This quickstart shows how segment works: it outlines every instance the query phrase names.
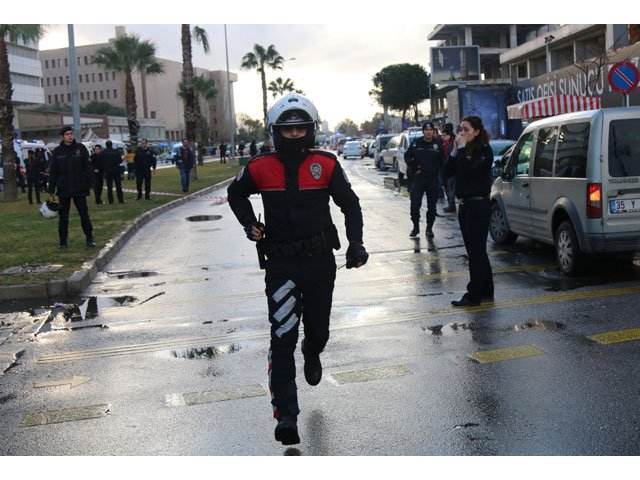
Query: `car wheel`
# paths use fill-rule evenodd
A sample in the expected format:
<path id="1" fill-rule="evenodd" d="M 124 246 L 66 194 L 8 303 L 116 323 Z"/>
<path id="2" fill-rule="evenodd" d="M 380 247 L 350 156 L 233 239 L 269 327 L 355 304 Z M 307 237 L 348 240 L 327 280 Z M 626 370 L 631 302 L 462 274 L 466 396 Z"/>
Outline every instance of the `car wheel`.
<path id="1" fill-rule="evenodd" d="M 556 257 L 561 272 L 568 276 L 576 276 L 581 272 L 584 265 L 584 256 L 580 248 L 575 230 L 570 221 L 564 221 L 559 227 L 556 233 L 555 242 Z"/>
<path id="2" fill-rule="evenodd" d="M 502 209 L 498 203 L 493 203 L 491 207 L 489 230 L 491 237 L 496 244 L 512 244 L 517 240 L 518 235 L 510 231 L 506 217 Z"/>
<path id="3" fill-rule="evenodd" d="M 378 162 L 378 168 L 382 171 L 386 171 L 387 169 L 386 163 L 385 162 L 383 158 L 380 158 Z"/>

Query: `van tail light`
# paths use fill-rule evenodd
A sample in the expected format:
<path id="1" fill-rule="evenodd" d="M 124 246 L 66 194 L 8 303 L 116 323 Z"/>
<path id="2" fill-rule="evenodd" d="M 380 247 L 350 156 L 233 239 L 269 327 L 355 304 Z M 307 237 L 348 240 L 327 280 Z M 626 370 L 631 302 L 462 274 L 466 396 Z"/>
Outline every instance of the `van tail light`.
<path id="1" fill-rule="evenodd" d="M 587 186 L 587 206 L 586 210 L 587 218 L 592 219 L 597 219 L 602 218 L 602 187 L 600 183 L 589 183 Z"/>

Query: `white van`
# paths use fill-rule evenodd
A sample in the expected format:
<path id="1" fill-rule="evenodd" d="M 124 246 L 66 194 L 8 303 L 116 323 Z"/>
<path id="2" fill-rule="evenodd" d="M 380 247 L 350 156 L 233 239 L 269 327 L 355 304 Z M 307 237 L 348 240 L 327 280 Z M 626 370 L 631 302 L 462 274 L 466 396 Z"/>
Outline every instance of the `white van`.
<path id="1" fill-rule="evenodd" d="M 575 275 L 584 268 L 585 254 L 608 253 L 633 253 L 640 250 L 640 107 L 604 109 L 561 115 L 537 121 L 527 127 L 505 161 L 502 175 L 492 184 L 490 234 L 495 243 L 513 243 L 519 234 L 555 246 L 557 260 L 561 271 L 567 275 Z"/>

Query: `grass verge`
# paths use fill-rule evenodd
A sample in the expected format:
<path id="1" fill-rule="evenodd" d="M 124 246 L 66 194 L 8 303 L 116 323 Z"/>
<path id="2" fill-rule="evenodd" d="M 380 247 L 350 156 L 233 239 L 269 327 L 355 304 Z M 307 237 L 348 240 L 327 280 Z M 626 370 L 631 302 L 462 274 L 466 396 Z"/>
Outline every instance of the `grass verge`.
<path id="1" fill-rule="evenodd" d="M 72 202 L 69 224 L 68 250 L 58 250 L 58 219 L 45 220 L 40 216 L 38 204 L 28 205 L 27 194 L 19 193 L 17 202 L 7 202 L 0 197 L 0 273 L 9 267 L 60 264 L 64 266 L 57 272 L 53 273 L 0 275 L 0 286 L 39 284 L 58 279 L 65 279 L 80 268 L 82 264 L 94 258 L 110 239 L 118 235 L 137 217 L 146 212 L 183 196 L 178 170 L 174 168 L 164 168 L 156 170 L 152 178 L 151 189 L 151 200 L 135 200 L 137 194 L 133 192 L 124 192 L 125 204 L 119 204 L 114 192 L 115 203 L 111 205 L 107 204 L 106 187 L 103 191 L 102 199 L 105 205 L 96 205 L 93 193 L 87 199 L 96 247 L 92 249 L 85 248 L 85 239 L 77 211 Z M 241 167 L 232 167 L 228 164 L 221 164 L 216 161 L 198 167 L 198 180 L 191 180 L 190 191 L 194 192 L 219 183 L 235 175 Z M 123 189 L 136 189 L 135 180 L 124 180 Z M 180 196 L 153 195 L 153 192 L 173 193 Z M 46 194 L 41 194 L 41 200 L 46 199 Z"/>

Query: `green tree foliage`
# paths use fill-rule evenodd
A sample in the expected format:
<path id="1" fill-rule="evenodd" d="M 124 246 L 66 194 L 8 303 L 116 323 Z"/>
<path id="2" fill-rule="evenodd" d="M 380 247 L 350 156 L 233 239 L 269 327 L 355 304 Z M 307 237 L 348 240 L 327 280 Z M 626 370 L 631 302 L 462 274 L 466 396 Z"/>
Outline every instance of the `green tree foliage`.
<path id="1" fill-rule="evenodd" d="M 403 124 L 408 110 L 412 109 L 417 116 L 418 104 L 429 98 L 430 76 L 421 65 L 404 63 L 387 66 L 373 76 L 374 88 L 368 94 L 380 105 L 401 112 Z"/>
<path id="2" fill-rule="evenodd" d="M 270 82 L 268 88 L 274 98 L 281 96 L 288 92 L 292 92 L 295 91 L 294 82 L 289 78 L 283 81 L 282 77 L 278 77 L 276 80 Z"/>
<path id="3" fill-rule="evenodd" d="M 205 53 L 209 53 L 210 49 L 210 45 L 206 31 L 202 27 L 195 26 L 192 32 L 189 24 L 182 24 L 181 31 L 181 40 L 183 61 L 182 86 L 184 105 L 185 133 L 187 139 L 191 141 L 197 141 L 197 131 L 202 129 L 199 125 L 201 117 L 200 107 L 198 100 L 198 94 L 195 89 L 195 78 L 192 60 L 192 37 L 195 38 L 197 43 L 201 45 Z"/>
<path id="4" fill-rule="evenodd" d="M 239 117 L 238 128 L 238 141 L 243 141 L 246 143 L 250 143 L 252 139 L 257 141 L 264 137 L 264 126 L 261 120 L 252 118 L 245 114 L 241 114 Z"/>
<path id="5" fill-rule="evenodd" d="M 245 54 L 242 59 L 241 68 L 248 70 L 255 69 L 260 76 L 263 96 L 263 118 L 265 128 L 263 138 L 268 139 L 268 133 L 266 129 L 267 123 L 267 93 L 266 68 L 270 68 L 274 70 L 282 70 L 284 62 L 284 58 L 279 53 L 273 44 L 266 48 L 258 44 L 255 44 L 253 50 Z"/>
<path id="6" fill-rule="evenodd" d="M 155 56 L 156 46 L 149 40 L 142 41 L 135 34 L 126 34 L 115 39 L 114 43 L 98 50 L 93 58 L 93 63 L 100 65 L 106 70 L 114 70 L 124 74 L 125 78 L 125 105 L 129 134 L 129 139 L 133 148 L 137 148 L 139 124 L 137 120 L 137 109 L 136 94 L 132 76 L 133 72 L 137 71 L 149 75 L 156 75 L 164 73 L 164 66 Z"/>
<path id="7" fill-rule="evenodd" d="M 348 118 L 342 121 L 337 125 L 336 130 L 338 132 L 348 136 L 354 137 L 359 135 L 359 131 L 358 127 L 354 121 Z"/>
<path id="8" fill-rule="evenodd" d="M 5 200 L 14 202 L 17 198 L 17 190 L 15 168 L 15 152 L 13 147 L 14 133 L 13 121 L 14 117 L 14 107 L 12 99 L 13 91 L 10 73 L 7 42 L 15 43 L 20 41 L 26 44 L 35 43 L 44 35 L 45 29 L 44 25 L 32 24 L 0 24 L 0 139 L 2 143 L 2 154 L 5 183 Z"/>
<path id="9" fill-rule="evenodd" d="M 112 116 L 119 116 L 123 117 L 126 116 L 126 111 L 119 107 L 114 106 L 106 102 L 92 101 L 85 105 L 80 107 L 81 113 L 94 114 Z M 70 112 L 72 107 L 68 107 Z"/>
<path id="10" fill-rule="evenodd" d="M 377 133 L 379 126 L 384 123 L 383 115 L 380 113 L 375 113 L 371 120 L 366 121 L 361 124 L 360 129 L 363 132 L 368 136 L 375 137 Z"/>

